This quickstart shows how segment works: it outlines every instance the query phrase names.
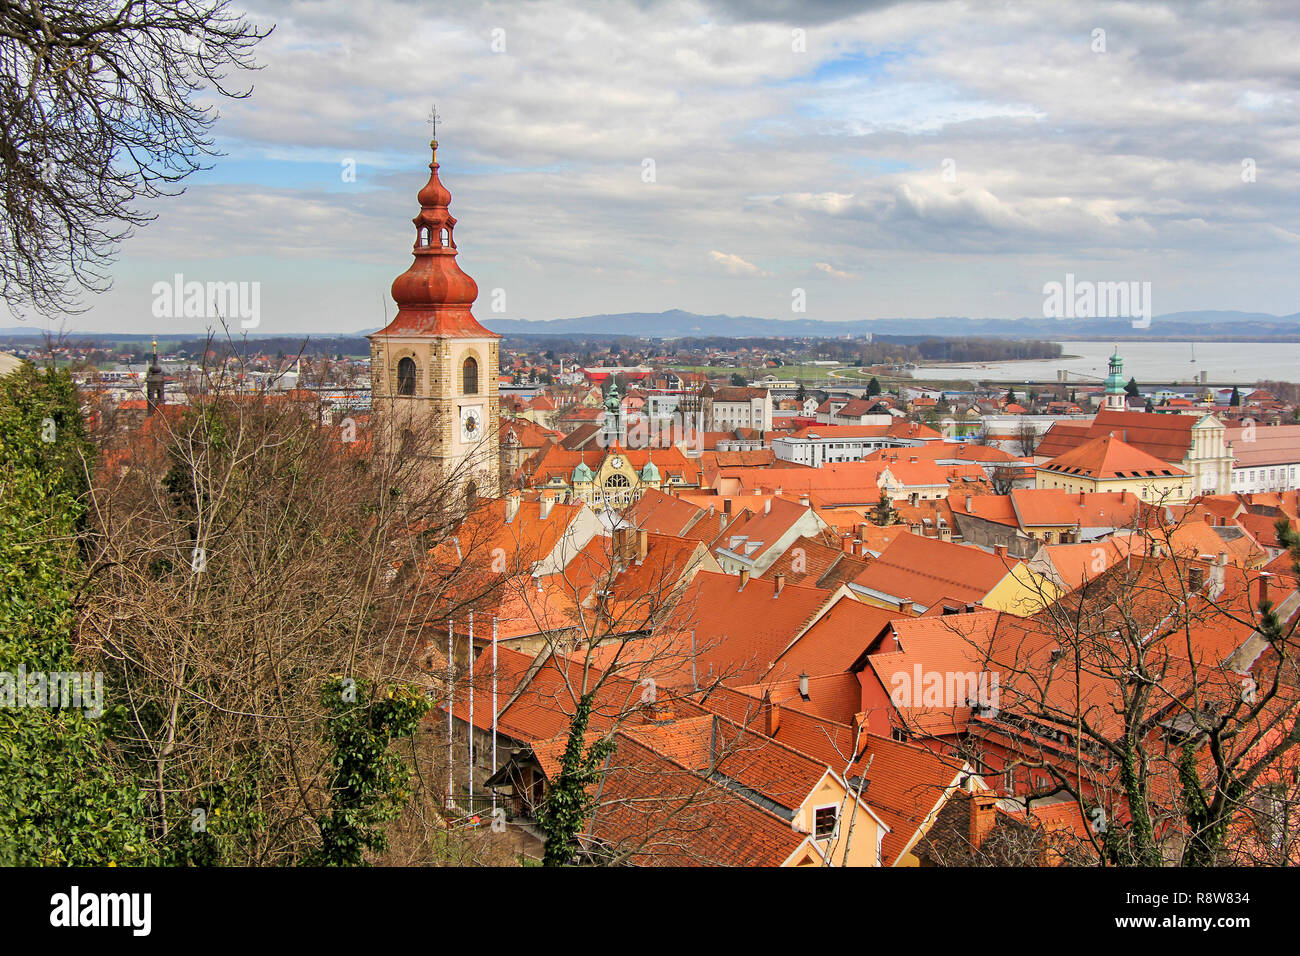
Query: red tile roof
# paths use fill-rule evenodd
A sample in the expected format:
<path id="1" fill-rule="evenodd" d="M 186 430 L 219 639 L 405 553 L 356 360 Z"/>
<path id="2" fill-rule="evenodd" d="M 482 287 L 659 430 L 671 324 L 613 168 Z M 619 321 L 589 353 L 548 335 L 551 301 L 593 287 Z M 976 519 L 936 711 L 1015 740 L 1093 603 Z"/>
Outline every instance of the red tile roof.
<path id="1" fill-rule="evenodd" d="M 1177 477 L 1186 476 L 1187 472 L 1176 465 L 1149 454 L 1111 434 L 1094 438 L 1079 447 L 1063 453 L 1040 466 L 1041 469 L 1065 475 L 1101 480 L 1130 478 L 1139 479 Z"/>
<path id="2" fill-rule="evenodd" d="M 1093 439 L 1113 433 L 1121 440 L 1141 451 L 1166 462 L 1179 463 L 1185 459 L 1191 446 L 1192 430 L 1200 418 L 1196 415 L 1148 413 L 1129 411 L 1101 410 L 1090 424 L 1058 421 L 1043 437 L 1035 452 L 1038 457 L 1054 457 L 1059 456 Z"/>
<path id="3" fill-rule="evenodd" d="M 752 681 L 765 675 L 779 656 L 836 598 L 836 592 L 790 584 L 786 584 L 778 595 L 772 581 L 753 578 L 742 588 L 739 576 L 700 571 L 687 589 L 667 628 L 683 642 L 695 641 L 700 684 L 717 679 Z"/>
<path id="4" fill-rule="evenodd" d="M 952 598 L 964 602 L 979 603 L 1020 562 L 991 554 L 971 545 L 958 544 L 912 534 L 897 536 L 853 583 L 895 599 L 906 598 L 926 608 L 945 598 Z"/>
<path id="5" fill-rule="evenodd" d="M 800 673 L 827 674 L 846 672 L 860 659 L 873 639 L 881 633 L 891 620 L 903 615 L 852 600 L 840 600 L 796 641 L 777 658 L 768 676 L 776 678 L 797 677 Z"/>

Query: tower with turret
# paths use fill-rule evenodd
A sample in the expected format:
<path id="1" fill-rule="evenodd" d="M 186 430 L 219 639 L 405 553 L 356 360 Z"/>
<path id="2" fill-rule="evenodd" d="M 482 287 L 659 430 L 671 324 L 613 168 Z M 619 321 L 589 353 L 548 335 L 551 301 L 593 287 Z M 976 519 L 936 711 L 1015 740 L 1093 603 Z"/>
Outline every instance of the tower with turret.
<path id="1" fill-rule="evenodd" d="M 412 221 L 416 231 L 412 265 L 392 283 L 391 294 L 398 308 L 395 318 L 384 328 L 370 335 L 373 433 L 377 451 L 413 458 L 418 467 L 413 470 L 434 482 L 448 482 L 470 493 L 496 495 L 499 489 L 498 380 L 500 336 L 483 327 L 471 313 L 478 286 L 457 264 L 456 219 L 449 213 L 450 195 L 439 179 L 436 138 L 431 141 L 430 178 L 417 195 L 420 211 Z"/>

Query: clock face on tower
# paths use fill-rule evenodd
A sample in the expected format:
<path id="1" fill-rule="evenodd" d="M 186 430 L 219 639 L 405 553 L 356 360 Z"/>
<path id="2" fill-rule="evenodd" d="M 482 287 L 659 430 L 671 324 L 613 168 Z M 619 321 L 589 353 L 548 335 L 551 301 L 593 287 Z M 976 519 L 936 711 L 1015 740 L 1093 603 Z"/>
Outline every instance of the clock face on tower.
<path id="1" fill-rule="evenodd" d="M 460 410 L 461 432 L 462 441 L 468 442 L 477 440 L 482 437 L 484 431 L 482 410 L 481 406 L 462 406 Z"/>

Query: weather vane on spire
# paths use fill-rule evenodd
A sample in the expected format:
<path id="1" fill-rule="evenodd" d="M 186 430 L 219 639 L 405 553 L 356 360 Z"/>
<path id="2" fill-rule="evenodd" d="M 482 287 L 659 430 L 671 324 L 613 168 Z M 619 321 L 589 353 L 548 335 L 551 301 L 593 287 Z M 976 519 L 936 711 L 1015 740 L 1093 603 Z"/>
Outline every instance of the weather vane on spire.
<path id="1" fill-rule="evenodd" d="M 436 104 L 435 103 L 431 109 L 428 119 L 431 124 L 433 138 L 436 139 L 437 126 L 439 118 L 436 108 Z"/>

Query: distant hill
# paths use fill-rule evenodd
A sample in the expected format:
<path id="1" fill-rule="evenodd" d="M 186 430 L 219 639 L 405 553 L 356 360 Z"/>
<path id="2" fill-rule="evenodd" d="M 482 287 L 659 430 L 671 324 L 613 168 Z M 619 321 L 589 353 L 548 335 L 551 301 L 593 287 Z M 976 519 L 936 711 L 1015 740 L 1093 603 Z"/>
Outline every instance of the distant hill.
<path id="1" fill-rule="evenodd" d="M 870 334 L 911 339 L 928 337 L 975 336 L 1031 338 L 1049 340 L 1162 340 L 1177 339 L 1259 341 L 1300 339 L 1300 313 L 1281 316 L 1256 312 L 1213 310 L 1176 312 L 1154 316 L 1148 328 L 1136 329 L 1128 319 L 1044 319 L 1038 316 L 1015 319 L 954 317 L 829 321 L 810 319 L 771 319 L 723 314 L 703 315 L 676 309 L 658 313 L 630 312 L 538 321 L 486 318 L 481 320 L 486 327 L 505 336 L 629 336 L 655 338 L 710 337 L 864 337 Z M 84 341 L 114 341 L 149 340 L 150 333 L 73 333 L 72 337 Z M 39 336 L 42 330 L 31 326 L 0 328 L 0 338 Z M 349 335 L 309 333 L 313 339 L 343 340 L 377 331 L 371 327 Z M 294 334 L 251 332 L 248 339 L 290 337 Z M 159 331 L 158 336 L 193 338 L 196 333 Z"/>
<path id="2" fill-rule="evenodd" d="M 541 321 L 484 318 L 483 325 L 503 335 L 627 335 L 660 338 L 712 336 L 735 337 L 865 336 L 869 334 L 916 336 L 997 336 L 1060 339 L 1120 338 L 1131 339 L 1161 339 L 1180 336 L 1249 339 L 1300 336 L 1300 312 L 1286 316 L 1236 311 L 1187 311 L 1154 316 L 1149 328 L 1135 329 L 1129 319 L 1000 319 L 955 317 L 927 318 L 895 318 L 839 322 L 799 319 L 783 320 L 721 314 L 703 315 L 677 310 L 658 313 L 620 313 Z"/>

